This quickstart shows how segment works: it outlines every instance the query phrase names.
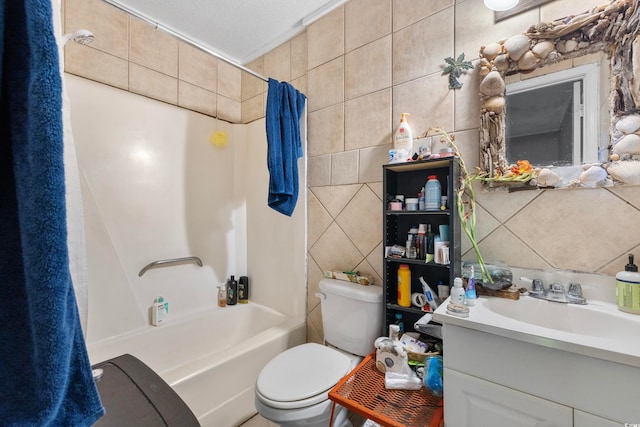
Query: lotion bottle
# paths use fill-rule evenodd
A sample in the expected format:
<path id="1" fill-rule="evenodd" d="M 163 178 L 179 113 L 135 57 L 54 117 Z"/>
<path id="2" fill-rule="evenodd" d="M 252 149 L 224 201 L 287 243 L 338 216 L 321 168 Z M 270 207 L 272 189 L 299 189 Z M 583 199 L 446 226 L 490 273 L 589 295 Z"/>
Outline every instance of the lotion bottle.
<path id="1" fill-rule="evenodd" d="M 394 138 L 394 149 L 397 151 L 403 150 L 406 151 L 407 158 L 413 156 L 413 141 L 412 132 L 406 118 L 410 113 L 402 113 L 401 115 L 400 124 L 395 133 Z"/>
<path id="2" fill-rule="evenodd" d="M 462 285 L 462 280 L 459 276 L 454 279 L 454 285 L 452 289 L 450 294 L 451 302 L 456 304 L 465 305 L 466 300 L 465 291 Z"/>
<path id="3" fill-rule="evenodd" d="M 152 306 L 151 317 L 151 321 L 152 325 L 156 326 L 160 326 L 164 324 L 167 320 L 168 316 L 168 302 L 164 301 L 164 298 L 161 296 L 157 298 Z"/>
<path id="4" fill-rule="evenodd" d="M 616 297 L 619 310 L 629 313 L 636 314 L 640 314 L 640 273 L 638 273 L 638 267 L 634 263 L 634 255 L 630 254 L 628 257 L 629 261 L 624 270 L 616 274 Z"/>

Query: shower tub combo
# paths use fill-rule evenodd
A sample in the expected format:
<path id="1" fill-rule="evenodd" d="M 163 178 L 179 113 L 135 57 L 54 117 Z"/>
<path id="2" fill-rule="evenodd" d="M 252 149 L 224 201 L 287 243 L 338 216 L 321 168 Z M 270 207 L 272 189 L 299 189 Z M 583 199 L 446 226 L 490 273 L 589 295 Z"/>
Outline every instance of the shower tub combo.
<path id="1" fill-rule="evenodd" d="M 89 356 L 93 364 L 127 353 L 136 357 L 149 366 L 169 384 L 187 404 L 203 426 L 236 426 L 256 413 L 254 405 L 254 388 L 257 375 L 269 360 L 289 347 L 305 342 L 305 328 L 303 319 L 294 319 L 262 305 L 251 302 L 225 308 L 214 307 L 210 310 L 187 318 L 174 319 L 160 327 L 147 327 L 119 336 L 88 344 Z"/>

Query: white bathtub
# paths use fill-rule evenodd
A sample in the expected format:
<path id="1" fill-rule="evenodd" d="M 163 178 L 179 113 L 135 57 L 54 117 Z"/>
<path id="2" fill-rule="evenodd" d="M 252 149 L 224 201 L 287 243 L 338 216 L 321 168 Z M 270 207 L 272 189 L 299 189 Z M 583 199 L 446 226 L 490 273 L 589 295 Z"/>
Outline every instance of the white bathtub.
<path id="1" fill-rule="evenodd" d="M 257 412 L 254 407 L 254 387 L 257 376 L 266 363 L 278 353 L 305 341 L 305 330 L 304 319 L 294 319 L 263 306 L 251 303 L 222 308 L 216 307 L 209 311 L 190 318 L 173 319 L 161 327 L 150 326 L 127 334 L 87 345 L 90 359 L 93 364 L 127 353 L 139 358 L 163 378 L 181 397 L 191 409 L 203 427 L 212 426 L 219 427 L 236 426 Z"/>

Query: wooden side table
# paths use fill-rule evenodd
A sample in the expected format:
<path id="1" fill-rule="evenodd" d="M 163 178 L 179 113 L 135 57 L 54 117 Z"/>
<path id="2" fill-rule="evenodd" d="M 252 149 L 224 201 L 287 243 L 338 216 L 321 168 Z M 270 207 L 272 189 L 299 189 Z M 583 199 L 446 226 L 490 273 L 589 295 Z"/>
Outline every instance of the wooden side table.
<path id="1" fill-rule="evenodd" d="M 384 374 L 378 371 L 375 365 L 375 353 L 369 355 L 352 371 L 337 383 L 329 393 L 328 397 L 333 403 L 331 419 L 332 426 L 336 402 L 346 408 L 386 427 L 444 427 L 442 398 L 434 397 L 424 388 L 417 390 L 386 390 L 384 383 Z"/>

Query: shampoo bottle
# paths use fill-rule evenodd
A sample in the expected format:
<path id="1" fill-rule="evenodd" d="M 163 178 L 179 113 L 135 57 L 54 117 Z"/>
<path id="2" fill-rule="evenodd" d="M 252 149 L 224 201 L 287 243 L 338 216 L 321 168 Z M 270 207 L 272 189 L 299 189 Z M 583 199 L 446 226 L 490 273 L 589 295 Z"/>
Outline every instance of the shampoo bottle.
<path id="1" fill-rule="evenodd" d="M 229 280 L 228 278 L 226 286 L 227 288 L 227 305 L 236 305 L 238 300 L 237 292 L 238 288 L 238 282 L 235 280 L 234 275 L 231 275 Z"/>
<path id="2" fill-rule="evenodd" d="M 412 132 L 409 126 L 406 117 L 410 114 L 406 113 L 401 114 L 400 124 L 394 135 L 394 148 L 396 151 L 405 150 L 407 158 L 413 156 L 413 141 Z"/>
<path id="3" fill-rule="evenodd" d="M 629 313 L 636 314 L 640 314 L 640 273 L 638 273 L 638 267 L 634 263 L 634 255 L 630 254 L 628 257 L 629 261 L 624 270 L 616 274 L 616 289 L 617 303 L 619 310 Z"/>
<path id="4" fill-rule="evenodd" d="M 244 304 L 248 303 L 249 293 L 249 280 L 247 276 L 242 276 L 239 278 L 238 285 L 238 302 L 242 304 Z"/>

